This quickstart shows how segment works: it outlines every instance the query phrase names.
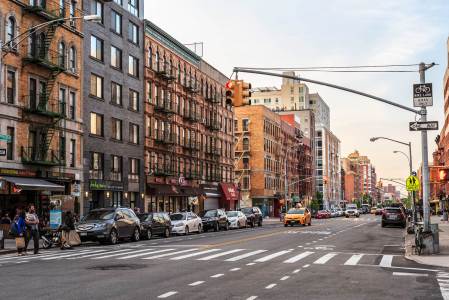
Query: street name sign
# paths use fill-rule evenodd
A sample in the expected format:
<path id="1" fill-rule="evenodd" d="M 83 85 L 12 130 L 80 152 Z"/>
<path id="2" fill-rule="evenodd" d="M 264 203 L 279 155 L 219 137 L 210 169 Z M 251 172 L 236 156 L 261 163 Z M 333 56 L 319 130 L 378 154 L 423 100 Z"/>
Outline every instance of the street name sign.
<path id="1" fill-rule="evenodd" d="M 406 180 L 406 187 L 407 191 L 419 191 L 420 187 L 420 182 L 418 178 L 418 177 L 411 175 L 413 176 L 409 176 Z"/>
<path id="2" fill-rule="evenodd" d="M 438 121 L 431 121 L 421 122 L 417 121 L 415 122 L 410 122 L 409 125 L 409 130 L 412 131 L 417 131 L 434 130 L 438 130 Z"/>
<path id="3" fill-rule="evenodd" d="M 414 107 L 422 107 L 433 106 L 433 98 L 432 87 L 432 83 L 427 83 L 423 84 L 414 84 L 413 87 L 413 99 Z"/>
<path id="4" fill-rule="evenodd" d="M 6 135 L 0 134 L 0 141 L 4 140 L 3 141 L 9 142 L 11 141 L 11 137 L 10 135 Z"/>
<path id="5" fill-rule="evenodd" d="M 6 149 L 2 148 L 1 150 L 0 148 L 0 156 L 6 156 Z"/>

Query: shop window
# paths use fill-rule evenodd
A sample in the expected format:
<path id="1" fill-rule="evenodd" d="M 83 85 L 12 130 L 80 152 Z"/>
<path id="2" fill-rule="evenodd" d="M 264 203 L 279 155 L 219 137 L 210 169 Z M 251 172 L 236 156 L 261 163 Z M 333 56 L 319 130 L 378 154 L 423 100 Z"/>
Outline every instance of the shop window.
<path id="1" fill-rule="evenodd" d="M 7 160 L 14 160 L 14 152 L 15 134 L 15 128 L 13 127 L 7 127 L 7 135 L 10 136 L 10 140 L 8 141 L 7 142 L 7 154 L 6 156 Z"/>

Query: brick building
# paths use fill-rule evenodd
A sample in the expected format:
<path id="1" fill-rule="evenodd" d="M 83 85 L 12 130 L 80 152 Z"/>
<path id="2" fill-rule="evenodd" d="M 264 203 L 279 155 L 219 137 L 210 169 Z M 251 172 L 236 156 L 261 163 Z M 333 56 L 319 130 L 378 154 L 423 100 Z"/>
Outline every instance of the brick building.
<path id="1" fill-rule="evenodd" d="M 297 125 L 293 126 L 282 120 L 280 116 L 263 105 L 237 107 L 235 112 L 236 123 L 235 127 L 236 143 L 235 149 L 236 167 L 236 179 L 239 183 L 242 193 L 242 207 L 249 206 L 259 206 L 266 216 L 278 216 L 282 206 L 285 206 L 285 177 L 287 177 L 287 204 L 292 205 L 293 199 L 299 198 L 299 172 L 298 168 L 299 160 L 298 150 L 294 150 L 300 145 L 300 138 Z"/>
<path id="2" fill-rule="evenodd" d="M 233 108 L 225 103 L 224 88 L 228 78 L 218 71 L 156 25 L 146 20 L 145 25 L 145 163 L 146 184 L 145 211 L 178 211 L 186 209 L 192 209 L 197 212 L 220 207 L 234 210 L 238 204 L 238 191 L 233 183 L 234 171 Z"/>
<path id="3" fill-rule="evenodd" d="M 83 23 L 81 19 L 66 21 L 59 19 L 82 16 L 82 1 L 64 1 L 48 0 L 44 2 L 24 0 L 2 0 L 0 4 L 0 40 L 4 41 L 0 81 L 0 133 L 9 137 L 8 141 L 0 140 L 0 148 L 6 149 L 6 156 L 0 156 L 0 209 L 10 210 L 16 206 L 28 203 L 35 203 L 40 214 L 47 214 L 51 199 L 65 199 L 73 201 L 75 211 L 79 213 L 83 194 L 80 189 L 80 183 L 83 179 L 82 174 L 82 92 Z M 60 20 L 30 32 L 29 29 L 36 25 L 55 20 Z"/>

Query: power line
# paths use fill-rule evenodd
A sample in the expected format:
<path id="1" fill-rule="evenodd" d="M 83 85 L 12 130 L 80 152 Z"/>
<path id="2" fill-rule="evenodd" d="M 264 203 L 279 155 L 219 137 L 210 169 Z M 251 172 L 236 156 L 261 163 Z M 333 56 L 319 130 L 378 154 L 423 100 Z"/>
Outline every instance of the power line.
<path id="1" fill-rule="evenodd" d="M 329 66 L 307 67 L 289 67 L 285 68 L 277 67 L 260 67 L 262 68 L 254 67 L 238 67 L 241 68 L 245 69 L 262 70 L 302 70 L 309 69 L 307 70 L 314 69 L 344 69 L 365 68 L 377 68 L 398 67 L 408 67 L 419 66 L 419 64 L 388 64 L 384 65 L 364 65 L 342 66 Z"/>

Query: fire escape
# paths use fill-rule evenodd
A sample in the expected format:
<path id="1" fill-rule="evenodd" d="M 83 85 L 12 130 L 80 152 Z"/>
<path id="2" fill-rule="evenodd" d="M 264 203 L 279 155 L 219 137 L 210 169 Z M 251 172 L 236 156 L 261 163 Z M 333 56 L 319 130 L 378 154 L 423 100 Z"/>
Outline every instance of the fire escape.
<path id="1" fill-rule="evenodd" d="M 30 64 L 38 67 L 42 70 L 46 69 L 48 73 L 46 82 L 40 82 L 38 86 L 30 88 L 29 95 L 25 96 L 24 102 L 29 104 L 23 108 L 23 119 L 31 124 L 30 128 L 35 134 L 32 144 L 27 147 L 22 147 L 21 151 L 22 163 L 27 164 L 54 166 L 63 165 L 65 158 L 50 148 L 54 136 L 65 116 L 65 103 L 60 103 L 55 94 L 54 89 L 58 75 L 62 72 L 66 71 L 66 55 L 64 51 L 59 52 L 51 49 L 51 45 L 54 39 L 57 28 L 63 25 L 64 19 L 50 24 L 42 29 L 31 33 L 28 45 L 26 48 L 26 54 L 23 58 L 23 68 Z M 58 2 L 46 0 L 48 1 L 24 1 L 24 13 L 33 14 L 38 16 L 46 21 L 52 21 L 65 17 L 65 8 L 59 6 Z"/>
<path id="2" fill-rule="evenodd" d="M 216 89 L 209 85 L 206 89 L 205 100 L 211 103 L 212 107 L 209 116 L 205 125 L 209 129 L 213 132 L 213 136 L 212 143 L 208 147 L 206 153 L 210 155 L 211 159 L 214 163 L 215 167 L 212 171 L 212 181 L 219 182 L 222 180 L 221 175 L 220 168 L 219 164 L 222 151 L 222 148 L 218 146 L 220 144 L 219 133 L 222 126 L 219 111 L 220 104 L 222 103 L 222 97 L 218 96 Z"/>

